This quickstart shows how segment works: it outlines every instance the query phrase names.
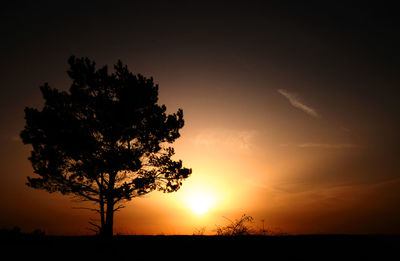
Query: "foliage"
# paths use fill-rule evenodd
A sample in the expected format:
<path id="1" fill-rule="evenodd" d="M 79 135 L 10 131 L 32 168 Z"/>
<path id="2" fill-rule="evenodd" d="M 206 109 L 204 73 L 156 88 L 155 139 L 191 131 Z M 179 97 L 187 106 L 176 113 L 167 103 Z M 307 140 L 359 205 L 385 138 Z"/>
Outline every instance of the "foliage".
<path id="1" fill-rule="evenodd" d="M 193 233 L 194 236 L 202 236 L 204 235 L 206 231 L 206 227 L 199 227 L 201 228 L 196 228 Z"/>
<path id="2" fill-rule="evenodd" d="M 23 232 L 21 231 L 20 227 L 16 226 L 11 229 L 3 228 L 0 229 L 0 239 L 9 239 L 28 238 L 42 238 L 46 235 L 44 230 L 38 229 L 36 229 L 29 233 Z"/>
<path id="3" fill-rule="evenodd" d="M 251 229 L 249 225 L 249 223 L 253 223 L 254 220 L 253 217 L 243 214 L 239 219 L 231 220 L 227 218 L 226 219 L 231 223 L 227 225 L 222 227 L 221 226 L 217 226 L 217 230 L 216 231 L 217 235 L 222 236 L 239 236 L 248 235 L 251 233 Z"/>
<path id="4" fill-rule="evenodd" d="M 46 83 L 40 87 L 45 103 L 43 109 L 25 108 L 26 125 L 20 136 L 25 144 L 31 144 L 33 149 L 30 158 L 36 177 L 28 177 L 27 185 L 33 188 L 70 195 L 82 200 L 96 203 L 99 208 L 91 209 L 100 213 L 101 224 L 97 226 L 102 234 L 105 228 L 112 236 L 113 213 L 120 208 L 122 203 L 155 190 L 166 192 L 174 192 L 180 188 L 183 180 L 191 174 L 191 169 L 184 168 L 181 161 L 173 161 L 174 149 L 168 145 L 180 137 L 179 131 L 184 125 L 182 108 L 172 114 L 166 114 L 166 105 L 158 105 L 158 86 L 153 81 L 139 74 L 134 76 L 120 60 L 114 67 L 114 72 L 109 75 L 107 65 L 97 70 L 94 62 L 86 58 L 76 58 L 72 56 L 69 60 L 70 68 L 67 75 L 73 80 L 68 92 L 53 89 Z"/>

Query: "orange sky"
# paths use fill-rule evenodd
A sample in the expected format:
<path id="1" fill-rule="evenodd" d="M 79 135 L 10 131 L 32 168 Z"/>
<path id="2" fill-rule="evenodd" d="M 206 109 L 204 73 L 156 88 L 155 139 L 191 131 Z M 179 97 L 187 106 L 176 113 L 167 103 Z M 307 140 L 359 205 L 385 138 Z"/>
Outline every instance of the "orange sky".
<path id="1" fill-rule="evenodd" d="M 255 218 L 254 226 L 260 229 L 264 218 L 266 227 L 294 234 L 301 233 L 391 233 L 396 226 L 398 214 L 396 205 L 400 183 L 400 178 L 383 179 L 375 176 L 374 163 L 362 161 L 364 157 L 371 157 L 366 140 L 353 133 L 357 130 L 350 130 L 323 117 L 312 116 L 291 105 L 289 101 L 277 91 L 271 91 L 264 104 L 249 104 L 247 108 L 237 108 L 235 101 L 221 108 L 213 107 L 212 101 L 199 111 L 197 107 L 198 99 L 196 95 L 179 98 L 163 95 L 163 90 L 174 84 L 160 82 L 160 102 L 165 102 L 171 111 L 178 105 L 184 109 L 186 125 L 183 130 L 181 138 L 175 143 L 176 158 L 182 159 L 185 165 L 193 169 L 193 175 L 185 181 L 181 190 L 171 194 L 155 192 L 131 201 L 116 215 L 115 232 L 125 234 L 191 234 L 197 229 L 205 227 L 208 234 L 215 233 L 216 226 L 228 223 L 224 217 L 234 219 L 245 213 Z M 88 218 L 98 218 L 89 212 L 73 209 L 82 205 L 60 195 L 33 190 L 24 185 L 26 176 L 33 174 L 28 160 L 29 146 L 24 147 L 16 135 L 2 141 L 8 149 L 2 160 L 2 171 L 9 176 L 2 175 L 1 186 L 1 204 L 8 214 L 1 219 L 3 226 L 19 225 L 28 231 L 39 227 L 53 234 L 91 234 L 86 230 Z M 206 198 L 206 213 L 199 215 L 194 212 L 192 203 L 199 198 Z M 272 112 L 261 114 L 251 114 L 256 110 L 264 111 L 274 107 Z M 23 122 L 19 119 L 19 127 Z"/>
<path id="2" fill-rule="evenodd" d="M 0 227 L 20 226 L 26 232 L 40 227 L 50 234 L 76 235 L 93 233 L 86 229 L 89 218 L 97 218 L 93 213 L 78 209 L 82 204 L 60 195 L 34 190 L 24 185 L 27 176 L 33 175 L 28 159 L 30 148 L 23 145 L 18 136 L 24 125 L 23 110 L 25 106 L 42 107 L 38 86 L 47 80 L 54 88 L 67 89 L 70 83 L 66 72 L 68 55 L 88 56 L 101 65 L 111 65 L 121 58 L 133 72 L 153 77 L 160 86 L 160 103 L 165 104 L 170 112 L 183 108 L 185 123 L 182 134 L 175 144 L 176 157 L 193 170 L 192 176 L 185 181 L 180 191 L 170 194 L 155 192 L 131 201 L 116 215 L 114 232 L 124 234 L 190 234 L 205 226 L 207 234 L 215 234 L 216 225 L 227 224 L 226 218 L 234 219 L 246 214 L 254 217 L 254 227 L 261 228 L 263 219 L 267 228 L 292 234 L 307 233 L 400 233 L 400 179 L 397 99 L 400 80 L 396 71 L 395 50 L 390 48 L 390 34 L 378 30 L 382 24 L 364 17 L 364 13 L 372 12 L 372 8 L 360 9 L 359 13 L 343 12 L 344 22 L 328 15 L 328 22 L 310 9 L 262 8 L 234 6 L 227 10 L 219 6 L 210 9 L 187 6 L 165 14 L 162 8 L 153 10 L 151 21 L 131 17 L 134 7 L 98 8 L 89 12 L 83 7 L 76 12 L 67 8 L 66 17 L 58 16 L 54 6 L 49 6 L 54 12 L 48 17 L 50 24 L 40 19 L 41 10 L 32 13 L 27 9 L 9 8 L 7 24 L 14 30 L 8 29 L 7 56 L 3 59 L 1 68 L 4 90 L 1 100 L 0 156 Z M 92 21 L 86 18 L 87 11 L 93 20 L 101 17 L 110 23 L 95 28 Z M 366 31 L 360 20 L 375 24 L 376 31 Z M 141 10 L 140 18 L 150 7 L 145 6 Z M 98 35 L 108 35 L 99 41 Z"/>

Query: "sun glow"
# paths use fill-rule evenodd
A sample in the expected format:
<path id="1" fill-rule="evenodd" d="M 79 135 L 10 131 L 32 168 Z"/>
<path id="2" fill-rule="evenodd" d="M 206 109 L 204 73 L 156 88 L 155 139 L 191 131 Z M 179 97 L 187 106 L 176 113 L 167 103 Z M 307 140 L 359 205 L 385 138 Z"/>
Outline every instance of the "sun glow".
<path id="1" fill-rule="evenodd" d="M 202 215 L 206 213 L 210 208 L 213 204 L 213 201 L 210 195 L 204 194 L 196 194 L 189 199 L 189 206 L 192 211 L 196 214 L 198 215 Z"/>
<path id="2" fill-rule="evenodd" d="M 221 195 L 214 190 L 211 182 L 198 181 L 190 184 L 183 190 L 181 195 L 180 195 L 183 205 L 194 214 L 198 216 L 201 216 L 209 212 L 217 207 L 220 207 L 221 199 Z"/>

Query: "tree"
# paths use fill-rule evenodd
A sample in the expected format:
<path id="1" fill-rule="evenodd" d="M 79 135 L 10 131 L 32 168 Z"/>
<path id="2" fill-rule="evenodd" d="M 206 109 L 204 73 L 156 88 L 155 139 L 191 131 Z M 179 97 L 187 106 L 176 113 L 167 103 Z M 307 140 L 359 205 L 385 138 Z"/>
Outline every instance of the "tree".
<path id="1" fill-rule="evenodd" d="M 27 186 L 51 192 L 60 192 L 65 195 L 71 195 L 83 201 L 88 201 L 97 205 L 95 209 L 100 215 L 100 224 L 94 224 L 99 230 L 100 235 L 113 236 L 113 223 L 114 212 L 122 207 L 127 201 L 155 190 L 166 192 L 174 192 L 180 188 L 183 180 L 191 174 L 191 170 L 182 166 L 182 160 L 173 161 L 174 150 L 169 144 L 173 143 L 180 135 L 179 131 L 184 125 L 182 108 L 172 114 L 167 114 L 165 105 L 158 105 L 158 85 L 153 83 L 153 78 L 149 79 L 139 74 L 135 75 L 128 71 L 128 67 L 119 60 L 114 67 L 114 72 L 109 75 L 107 65 L 97 70 L 94 62 L 86 58 L 77 58 L 73 56 L 68 59 L 70 67 L 67 73 L 72 80 L 69 92 L 53 89 L 46 83 L 40 87 L 45 103 L 43 109 L 25 108 L 25 126 L 20 135 L 24 143 L 32 145 L 30 160 L 36 176 L 27 178 Z"/>

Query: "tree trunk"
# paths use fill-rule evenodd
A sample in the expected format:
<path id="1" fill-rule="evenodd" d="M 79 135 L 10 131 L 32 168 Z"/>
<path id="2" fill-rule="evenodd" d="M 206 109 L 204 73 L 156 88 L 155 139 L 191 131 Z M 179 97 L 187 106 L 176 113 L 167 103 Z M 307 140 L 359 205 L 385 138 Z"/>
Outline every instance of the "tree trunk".
<path id="1" fill-rule="evenodd" d="M 101 235 L 107 238 L 109 238 L 113 236 L 113 217 L 114 211 L 113 209 L 114 207 L 112 202 L 108 203 L 107 204 L 106 216 L 104 225 L 102 227 Z"/>
<path id="2" fill-rule="evenodd" d="M 107 205 L 105 220 L 104 224 L 102 227 L 101 235 L 110 239 L 113 235 L 113 225 L 114 205 L 114 200 L 113 195 L 114 189 L 115 177 L 114 175 L 110 175 L 110 176 L 107 193 L 106 196 L 106 207 Z"/>
<path id="3" fill-rule="evenodd" d="M 100 222 L 101 220 L 100 227 L 100 235 L 103 235 L 103 231 L 105 223 L 105 218 L 104 199 L 102 194 L 100 191 L 100 198 L 99 202 L 100 206 Z"/>
<path id="4" fill-rule="evenodd" d="M 100 226 L 100 230 L 99 232 L 100 236 L 105 236 L 105 205 L 104 188 L 104 177 L 102 172 L 100 175 L 100 182 L 98 182 L 99 190 L 99 200 Z"/>

